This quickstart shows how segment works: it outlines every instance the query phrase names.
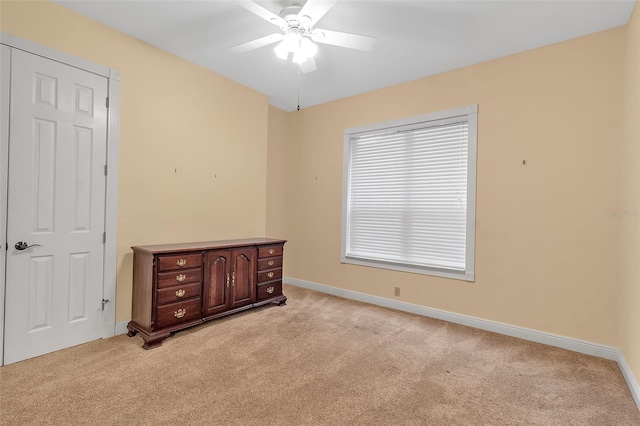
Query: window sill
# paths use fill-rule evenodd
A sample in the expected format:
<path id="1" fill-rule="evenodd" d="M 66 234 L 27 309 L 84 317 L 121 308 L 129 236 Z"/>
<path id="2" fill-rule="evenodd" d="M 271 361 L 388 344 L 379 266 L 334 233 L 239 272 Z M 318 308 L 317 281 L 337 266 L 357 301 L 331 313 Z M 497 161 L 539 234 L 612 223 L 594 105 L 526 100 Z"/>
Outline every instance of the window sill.
<path id="1" fill-rule="evenodd" d="M 392 270 L 409 273 L 433 276 L 471 282 L 475 282 L 475 275 L 473 271 L 457 271 L 406 265 L 361 258 L 357 258 L 346 256 L 341 256 L 341 263 L 348 264 Z"/>

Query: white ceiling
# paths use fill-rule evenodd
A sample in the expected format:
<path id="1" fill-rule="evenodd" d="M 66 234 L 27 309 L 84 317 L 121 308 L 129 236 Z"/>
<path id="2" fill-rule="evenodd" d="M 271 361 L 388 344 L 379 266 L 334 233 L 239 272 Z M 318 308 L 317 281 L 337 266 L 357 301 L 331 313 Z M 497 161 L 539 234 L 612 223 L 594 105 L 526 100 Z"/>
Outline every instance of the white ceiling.
<path id="1" fill-rule="evenodd" d="M 538 47 L 627 24 L 636 0 L 539 0 L 535 1 L 515 0 L 429 0 L 391 1 L 369 0 L 343 0 L 337 2 L 315 27 L 364 35 L 378 38 L 373 51 L 365 52 L 321 44 L 316 57 L 317 71 L 300 75 L 300 107 L 306 107 L 443 72 Z M 64 6 L 268 95 L 270 104 L 287 111 L 295 110 L 298 104 L 298 65 L 278 59 L 273 51 L 274 44 L 243 54 L 229 52 L 230 47 L 280 31 L 277 27 L 261 19 L 233 1 L 217 0 L 140 0 L 130 1 L 108 0 L 53 0 Z M 275 13 L 295 1 L 278 0 L 257 2 Z"/>

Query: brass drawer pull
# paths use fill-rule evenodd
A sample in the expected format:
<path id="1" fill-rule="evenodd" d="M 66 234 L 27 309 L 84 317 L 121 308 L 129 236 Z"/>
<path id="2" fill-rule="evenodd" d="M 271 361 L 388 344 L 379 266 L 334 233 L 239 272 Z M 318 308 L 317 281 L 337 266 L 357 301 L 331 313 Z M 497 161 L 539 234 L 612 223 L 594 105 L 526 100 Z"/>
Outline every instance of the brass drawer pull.
<path id="1" fill-rule="evenodd" d="M 268 266 L 272 266 L 276 263 L 272 260 L 268 261 Z"/>
<path id="2" fill-rule="evenodd" d="M 267 291 L 268 294 L 272 294 L 274 292 L 275 288 L 276 287 L 271 286 L 269 287 L 268 287 L 266 291 Z"/>
<path id="3" fill-rule="evenodd" d="M 187 277 L 183 274 L 180 274 L 176 276 L 176 280 L 179 282 L 181 282 L 185 281 Z"/>
<path id="4" fill-rule="evenodd" d="M 182 309 L 182 308 L 174 312 L 174 317 L 179 318 L 180 318 L 184 317 L 186 313 L 186 309 Z"/>
<path id="5" fill-rule="evenodd" d="M 187 292 L 183 289 L 180 289 L 175 292 L 176 297 L 180 298 L 184 296 L 186 293 Z"/>
<path id="6" fill-rule="evenodd" d="M 271 250 L 270 248 L 268 252 L 271 256 L 272 255 L 276 252 L 275 251 L 272 247 Z"/>
<path id="7" fill-rule="evenodd" d="M 187 263 L 188 262 L 184 259 L 180 259 L 176 261 L 176 265 L 181 267 L 186 265 Z"/>
<path id="8" fill-rule="evenodd" d="M 274 272 L 268 272 L 267 276 L 269 277 L 267 278 L 273 278 L 274 274 Z"/>

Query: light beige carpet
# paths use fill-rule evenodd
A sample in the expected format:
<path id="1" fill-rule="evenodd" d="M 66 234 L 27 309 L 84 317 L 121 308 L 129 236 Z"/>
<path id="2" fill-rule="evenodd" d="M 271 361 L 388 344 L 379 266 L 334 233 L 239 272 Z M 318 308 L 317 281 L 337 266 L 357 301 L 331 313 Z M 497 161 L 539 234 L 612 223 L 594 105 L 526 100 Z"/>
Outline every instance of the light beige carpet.
<path id="1" fill-rule="evenodd" d="M 413 425 L 640 425 L 640 414 L 618 368 L 614 362 L 431 319 L 346 300 L 291 286 L 283 287 L 289 303 L 284 307 L 266 306 L 172 335 L 159 349 L 144 351 L 141 338 L 122 336 L 94 342 L 0 368 L 0 425 Z"/>

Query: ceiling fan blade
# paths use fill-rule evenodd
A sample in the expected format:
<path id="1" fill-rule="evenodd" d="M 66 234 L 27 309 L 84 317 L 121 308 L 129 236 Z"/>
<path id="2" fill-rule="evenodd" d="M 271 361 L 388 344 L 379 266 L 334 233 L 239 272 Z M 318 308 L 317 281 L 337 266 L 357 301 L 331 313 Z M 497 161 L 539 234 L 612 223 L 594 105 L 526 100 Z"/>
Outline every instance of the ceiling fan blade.
<path id="1" fill-rule="evenodd" d="M 315 25 L 326 13 L 336 2 L 338 0 L 308 0 L 298 14 L 300 16 L 307 16 L 311 19 L 310 26 Z"/>
<path id="2" fill-rule="evenodd" d="M 317 65 L 314 59 L 309 57 L 306 61 L 301 64 L 300 65 L 300 69 L 302 73 L 306 73 L 311 72 L 317 70 Z"/>
<path id="3" fill-rule="evenodd" d="M 263 19 L 275 25 L 279 26 L 286 25 L 286 23 L 284 19 L 265 8 L 250 0 L 241 0 L 237 2 L 241 5 L 241 6 Z"/>
<path id="4" fill-rule="evenodd" d="M 365 51 L 369 51 L 373 49 L 376 39 L 372 37 L 323 29 L 314 29 L 311 34 L 311 37 L 314 42 L 321 43 Z"/>
<path id="5" fill-rule="evenodd" d="M 275 33 L 270 35 L 257 39 L 235 46 L 230 48 L 230 51 L 237 53 L 244 53 L 276 42 L 280 41 L 284 38 L 284 34 L 279 33 Z"/>

